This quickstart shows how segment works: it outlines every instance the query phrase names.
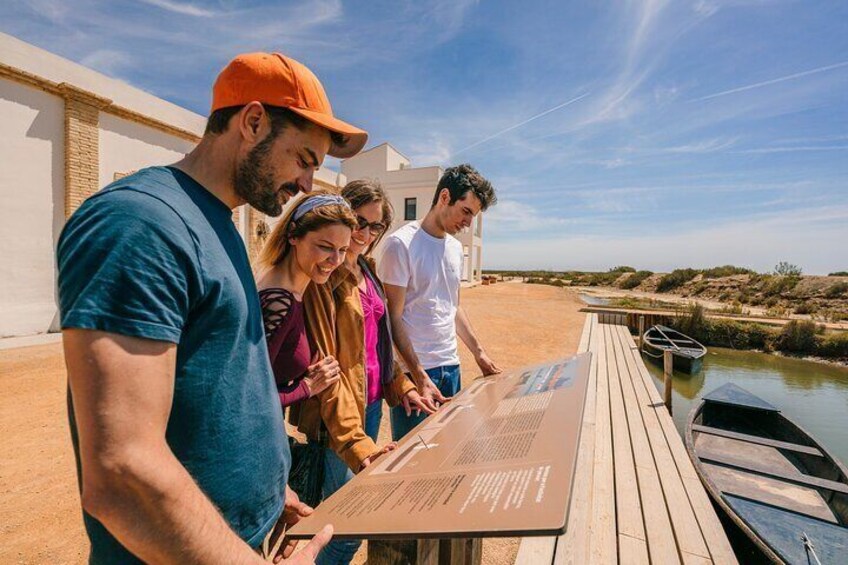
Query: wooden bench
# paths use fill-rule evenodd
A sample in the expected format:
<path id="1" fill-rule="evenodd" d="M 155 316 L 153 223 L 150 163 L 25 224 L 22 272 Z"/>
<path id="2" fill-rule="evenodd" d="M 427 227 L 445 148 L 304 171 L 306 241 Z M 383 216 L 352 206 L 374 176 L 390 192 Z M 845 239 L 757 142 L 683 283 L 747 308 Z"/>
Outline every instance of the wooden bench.
<path id="1" fill-rule="evenodd" d="M 682 441 L 627 328 L 624 316 L 588 314 L 578 350 L 593 352 L 590 378 L 566 532 L 560 537 L 523 538 L 515 563 L 523 565 L 577 563 L 736 563 L 736 559 L 716 514 L 688 456 Z"/>

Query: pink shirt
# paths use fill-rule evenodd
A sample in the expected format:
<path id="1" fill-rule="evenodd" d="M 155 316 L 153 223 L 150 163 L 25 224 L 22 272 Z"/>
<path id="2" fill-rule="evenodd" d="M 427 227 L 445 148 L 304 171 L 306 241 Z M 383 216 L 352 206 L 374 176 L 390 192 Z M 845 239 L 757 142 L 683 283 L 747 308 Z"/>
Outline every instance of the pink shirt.
<path id="1" fill-rule="evenodd" d="M 380 364 L 377 352 L 378 332 L 378 322 L 385 314 L 385 306 L 369 277 L 365 276 L 366 290 L 360 289 L 360 296 L 364 317 L 365 351 L 366 368 L 367 400 L 368 404 L 381 399 L 383 396 L 382 385 L 380 377 Z"/>

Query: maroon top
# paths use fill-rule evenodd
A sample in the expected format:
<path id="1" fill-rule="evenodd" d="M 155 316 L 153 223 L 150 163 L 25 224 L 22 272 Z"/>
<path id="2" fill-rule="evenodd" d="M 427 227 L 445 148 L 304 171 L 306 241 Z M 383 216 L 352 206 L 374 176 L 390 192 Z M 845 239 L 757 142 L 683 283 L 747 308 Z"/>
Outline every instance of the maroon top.
<path id="1" fill-rule="evenodd" d="M 294 298 L 293 293 L 281 288 L 269 288 L 258 291 L 262 309 L 265 333 L 272 367 L 274 373 L 281 404 L 284 408 L 309 397 L 309 390 L 303 378 L 312 359 L 312 350 L 307 337 L 303 307 L 302 303 Z"/>

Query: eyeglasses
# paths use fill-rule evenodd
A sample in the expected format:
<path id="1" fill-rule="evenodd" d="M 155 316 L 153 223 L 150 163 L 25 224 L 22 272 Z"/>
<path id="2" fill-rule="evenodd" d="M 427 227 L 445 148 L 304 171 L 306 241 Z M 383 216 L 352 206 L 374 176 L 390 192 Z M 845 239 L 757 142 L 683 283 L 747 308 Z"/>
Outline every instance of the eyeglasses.
<path id="1" fill-rule="evenodd" d="M 369 227 L 371 235 L 377 236 L 381 234 L 385 231 L 386 227 L 383 223 L 375 222 L 369 223 L 367 219 L 366 219 L 361 216 L 357 216 L 358 230 L 363 230 Z"/>

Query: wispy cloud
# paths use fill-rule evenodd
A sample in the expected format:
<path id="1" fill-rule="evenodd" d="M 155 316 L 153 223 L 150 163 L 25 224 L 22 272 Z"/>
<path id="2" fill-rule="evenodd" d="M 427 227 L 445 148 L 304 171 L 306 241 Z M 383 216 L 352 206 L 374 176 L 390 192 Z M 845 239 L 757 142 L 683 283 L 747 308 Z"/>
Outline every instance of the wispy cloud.
<path id="1" fill-rule="evenodd" d="M 119 77 L 123 78 L 123 71 L 131 64 L 132 59 L 128 54 L 121 51 L 108 49 L 100 49 L 91 53 L 80 60 L 80 64 L 94 69 L 100 72 L 113 77 Z"/>
<path id="2" fill-rule="evenodd" d="M 698 154 L 718 152 L 729 148 L 735 145 L 738 138 L 732 138 L 728 139 L 722 138 L 715 138 L 688 144 L 680 145 L 666 148 L 662 150 L 670 153 L 691 153 Z"/>
<path id="3" fill-rule="evenodd" d="M 779 153 L 802 152 L 831 151 L 841 151 L 848 150 L 848 145 L 814 146 L 800 146 L 778 147 L 773 147 L 746 149 L 737 151 L 734 153 L 753 154 L 766 154 Z"/>
<path id="4" fill-rule="evenodd" d="M 497 237 L 502 234 L 513 237 L 516 233 L 555 228 L 571 222 L 567 219 L 543 215 L 532 204 L 511 199 L 501 199 L 491 210 L 486 213 L 486 228 L 487 234 Z"/>
<path id="5" fill-rule="evenodd" d="M 499 131 L 483 139 L 469 145 L 454 152 L 452 156 L 455 156 L 495 139 L 509 132 L 517 129 L 529 123 L 539 119 L 558 110 L 568 106 L 581 100 L 590 94 L 588 91 L 580 95 L 537 114 L 520 122 Z"/>
<path id="6" fill-rule="evenodd" d="M 217 15 L 217 12 L 188 3 L 173 1 L 175 0 L 139 0 L 142 2 L 174 13 L 191 16 L 208 18 Z"/>
<path id="7" fill-rule="evenodd" d="M 788 75 L 773 79 L 718 92 L 691 100 L 691 102 L 695 102 L 708 100 L 728 95 L 755 89 L 797 79 L 847 66 L 848 66 L 848 60 L 842 62 Z"/>

